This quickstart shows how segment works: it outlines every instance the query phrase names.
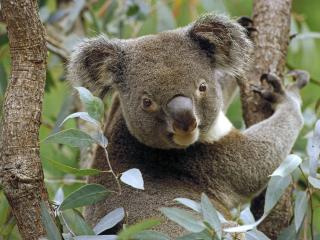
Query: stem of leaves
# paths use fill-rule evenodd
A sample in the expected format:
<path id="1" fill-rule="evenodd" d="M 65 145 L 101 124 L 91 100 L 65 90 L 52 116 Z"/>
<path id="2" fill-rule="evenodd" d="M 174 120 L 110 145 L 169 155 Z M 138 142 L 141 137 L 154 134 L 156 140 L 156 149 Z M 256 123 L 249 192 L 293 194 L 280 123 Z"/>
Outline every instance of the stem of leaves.
<path id="1" fill-rule="evenodd" d="M 314 236 L 313 221 L 314 211 L 313 207 L 312 194 L 312 186 L 310 186 L 308 179 L 304 173 L 301 167 L 302 166 L 299 166 L 300 172 L 301 170 L 302 175 L 306 182 L 307 186 L 307 192 L 310 202 L 310 211 L 311 209 L 310 214 L 311 215 L 310 218 L 311 218 L 310 221 L 310 228 L 311 240 L 314 240 Z"/>
<path id="2" fill-rule="evenodd" d="M 119 190 L 118 194 L 121 195 L 121 191 L 122 191 L 120 183 L 118 177 L 113 170 L 113 169 L 110 162 L 107 150 L 108 149 L 104 148 L 105 155 L 108 165 L 109 168 L 111 173 L 114 177 L 116 181 L 118 188 L 118 192 Z"/>

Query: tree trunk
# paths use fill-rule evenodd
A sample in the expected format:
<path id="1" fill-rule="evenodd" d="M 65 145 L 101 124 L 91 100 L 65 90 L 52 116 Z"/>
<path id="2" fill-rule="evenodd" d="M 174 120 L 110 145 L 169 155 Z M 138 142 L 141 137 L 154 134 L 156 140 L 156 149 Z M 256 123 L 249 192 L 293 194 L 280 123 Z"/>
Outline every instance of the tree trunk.
<path id="1" fill-rule="evenodd" d="M 10 0 L 2 0 L 1 3 L 2 12 L 7 26 L 12 64 L 10 82 L 5 97 L 3 109 L 3 123 L 1 131 L 2 138 L 0 144 L 0 177 L 2 186 L 16 218 L 18 228 L 23 239 L 28 239 L 33 240 L 45 235 L 45 231 L 42 225 L 41 220 L 40 204 L 42 200 L 48 203 L 48 195 L 44 185 L 42 168 L 39 153 L 39 141 L 38 137 L 41 118 L 41 109 L 45 83 L 46 71 L 46 45 L 44 29 L 39 19 L 37 1 L 35 0 L 14 1 Z"/>
<path id="2" fill-rule="evenodd" d="M 253 56 L 253 63 L 252 68 L 246 79 L 239 81 L 244 119 L 247 127 L 259 122 L 271 116 L 273 112 L 269 105 L 257 94 L 252 91 L 252 85 L 260 85 L 260 76 L 264 73 L 272 73 L 282 77 L 284 72 L 289 39 L 291 0 L 255 0 L 253 10 L 253 24 L 257 31 L 253 33 L 253 39 L 255 46 L 255 50 Z M 270 238 L 275 239 L 282 229 L 288 225 L 292 215 L 291 206 L 290 187 L 268 218 L 261 224 L 260 229 L 267 234 Z M 264 193 L 253 201 L 252 208 L 256 217 L 260 217 L 264 202 Z"/>

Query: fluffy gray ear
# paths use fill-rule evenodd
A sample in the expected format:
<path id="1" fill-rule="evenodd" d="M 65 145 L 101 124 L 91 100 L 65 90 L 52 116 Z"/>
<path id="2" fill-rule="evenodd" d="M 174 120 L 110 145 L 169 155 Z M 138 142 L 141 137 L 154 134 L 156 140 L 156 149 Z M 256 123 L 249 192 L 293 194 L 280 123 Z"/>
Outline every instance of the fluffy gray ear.
<path id="1" fill-rule="evenodd" d="M 74 85 L 86 87 L 91 91 L 97 93 L 101 96 L 105 95 L 106 93 L 113 84 L 120 70 L 119 64 L 120 64 L 121 51 L 119 46 L 113 41 L 107 39 L 103 36 L 98 36 L 100 37 L 85 40 L 76 47 L 71 55 L 68 67 L 68 78 Z"/>
<path id="2" fill-rule="evenodd" d="M 224 16 L 211 14 L 207 14 L 196 21 L 190 26 L 188 33 L 190 38 L 198 43 L 200 48 L 205 51 L 207 55 L 212 61 L 215 67 L 222 69 L 236 76 L 242 75 L 247 69 L 250 62 L 250 56 L 253 49 L 252 44 L 247 35 L 247 30 L 235 21 L 231 20 Z"/>

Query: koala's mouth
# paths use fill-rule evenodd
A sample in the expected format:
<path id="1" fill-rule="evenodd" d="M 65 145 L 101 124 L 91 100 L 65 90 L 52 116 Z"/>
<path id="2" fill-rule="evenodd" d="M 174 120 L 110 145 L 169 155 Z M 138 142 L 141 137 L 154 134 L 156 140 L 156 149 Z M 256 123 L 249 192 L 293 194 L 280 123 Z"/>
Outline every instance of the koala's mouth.
<path id="1" fill-rule="evenodd" d="M 190 132 L 185 134 L 181 134 L 175 133 L 170 134 L 170 136 L 173 142 L 177 145 L 182 148 L 185 148 L 191 145 L 196 142 L 199 138 L 199 129 L 197 128 Z"/>

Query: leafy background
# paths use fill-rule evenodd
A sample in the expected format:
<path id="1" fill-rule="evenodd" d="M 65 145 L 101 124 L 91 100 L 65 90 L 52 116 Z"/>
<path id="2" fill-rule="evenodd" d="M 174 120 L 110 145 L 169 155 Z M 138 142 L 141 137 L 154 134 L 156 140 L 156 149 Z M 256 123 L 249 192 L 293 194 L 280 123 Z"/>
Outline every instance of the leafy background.
<path id="1" fill-rule="evenodd" d="M 42 121 L 40 132 L 40 140 L 44 139 L 49 135 L 68 128 L 83 127 L 84 123 L 80 121 L 70 120 L 59 129 L 59 125 L 66 116 L 81 109 L 77 96 L 66 79 L 65 70 L 66 60 L 74 45 L 85 37 L 90 37 L 102 33 L 106 34 L 110 38 L 129 38 L 153 33 L 186 25 L 203 13 L 213 11 L 226 14 L 234 17 L 251 15 L 252 7 L 252 0 L 157 0 L 76 0 L 75 2 L 63 0 L 39 0 L 40 14 L 48 34 L 48 63 L 45 95 L 43 104 Z M 320 114 L 320 17 L 318 13 L 320 7 L 320 1 L 310 0 L 294 0 L 291 21 L 291 32 L 298 35 L 291 40 L 287 62 L 288 69 L 304 69 L 310 72 L 312 82 L 302 91 L 305 126 L 294 148 L 294 152 L 305 158 L 307 140 L 314 125 Z M 41 158 L 45 174 L 45 182 L 51 199 L 58 199 L 62 192 L 65 196 L 85 185 L 85 178 L 75 170 L 66 169 L 66 165 L 76 169 L 84 166 L 78 149 L 59 144 L 45 144 L 41 141 Z M 10 71 L 10 59 L 8 42 L 5 25 L 0 23 L 0 106 L 2 105 Z M 0 192 L 0 239 L 20 239 L 15 226 L 15 222 L 7 202 L 2 192 Z M 228 115 L 237 128 L 242 128 L 243 124 L 239 99 L 236 99 L 230 108 Z M 320 232 L 320 208 L 314 207 L 313 220 L 318 232 Z M 313 196 L 313 206 L 320 206 L 320 195 L 318 191 Z M 302 177 L 297 183 L 303 189 L 307 184 Z M 104 103 L 107 108 L 110 99 L 105 99 Z M 53 161 L 64 164 L 64 165 L 54 164 Z"/>

